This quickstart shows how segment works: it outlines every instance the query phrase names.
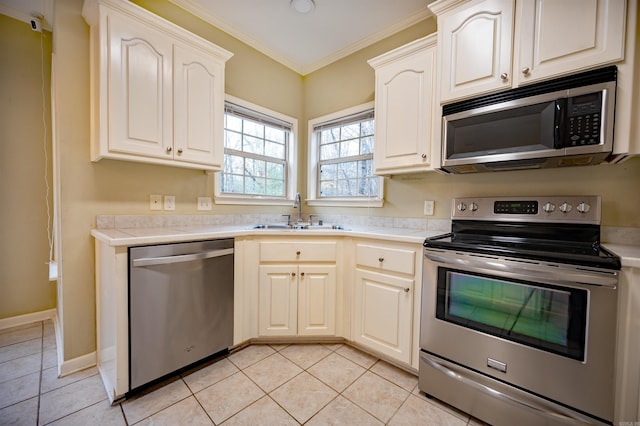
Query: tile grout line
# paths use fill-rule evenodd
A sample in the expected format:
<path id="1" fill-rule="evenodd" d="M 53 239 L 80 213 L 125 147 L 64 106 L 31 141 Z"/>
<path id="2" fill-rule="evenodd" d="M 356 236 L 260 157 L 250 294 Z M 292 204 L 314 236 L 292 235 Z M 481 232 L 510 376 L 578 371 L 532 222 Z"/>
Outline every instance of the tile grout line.
<path id="1" fill-rule="evenodd" d="M 44 356 L 44 324 L 45 323 L 41 322 L 41 330 L 40 361 L 40 369 L 39 373 L 37 401 L 36 421 L 36 425 L 40 425 L 40 410 L 42 387 L 43 368 Z"/>

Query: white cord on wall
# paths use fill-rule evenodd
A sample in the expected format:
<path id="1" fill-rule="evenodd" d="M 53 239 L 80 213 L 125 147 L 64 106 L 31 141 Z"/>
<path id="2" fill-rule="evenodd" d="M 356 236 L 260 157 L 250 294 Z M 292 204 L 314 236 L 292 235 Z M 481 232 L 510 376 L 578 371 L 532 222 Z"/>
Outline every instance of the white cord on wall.
<path id="1" fill-rule="evenodd" d="M 44 42 L 44 32 L 40 32 L 41 73 L 42 116 L 43 132 L 44 171 L 45 191 L 46 189 L 45 199 L 47 215 L 47 236 L 49 248 L 49 264 L 55 263 L 53 259 L 53 238 L 51 228 L 51 222 L 50 201 L 49 197 L 50 187 L 48 176 L 48 156 L 47 135 L 48 129 L 46 121 L 46 108 L 45 85 L 45 65 Z"/>

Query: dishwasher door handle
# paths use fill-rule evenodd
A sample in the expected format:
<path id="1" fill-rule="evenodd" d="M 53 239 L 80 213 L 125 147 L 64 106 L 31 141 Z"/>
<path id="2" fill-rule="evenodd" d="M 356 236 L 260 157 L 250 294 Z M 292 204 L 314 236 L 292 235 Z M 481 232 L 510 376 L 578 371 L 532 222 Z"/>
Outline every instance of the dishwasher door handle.
<path id="1" fill-rule="evenodd" d="M 142 267 L 147 266 L 169 264 L 186 262 L 230 255 L 234 253 L 234 248 L 227 248 L 229 249 L 216 250 L 179 255 L 135 259 L 131 262 L 133 267 Z"/>

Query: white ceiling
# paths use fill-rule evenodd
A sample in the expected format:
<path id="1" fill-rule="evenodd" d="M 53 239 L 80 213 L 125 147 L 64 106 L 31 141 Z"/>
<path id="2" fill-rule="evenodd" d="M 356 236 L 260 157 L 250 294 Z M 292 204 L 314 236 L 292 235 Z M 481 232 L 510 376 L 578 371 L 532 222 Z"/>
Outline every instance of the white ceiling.
<path id="1" fill-rule="evenodd" d="M 302 75 L 309 73 L 406 28 L 431 16 L 426 5 L 434 0 L 315 0 L 316 7 L 311 13 L 303 15 L 290 8 L 290 0 L 165 0 L 173 3 L 210 23 Z M 34 13 L 45 16 L 43 28 L 50 29 L 54 0 L 0 0 L 0 13 L 28 22 Z"/>
<path id="2" fill-rule="evenodd" d="M 290 0 L 170 0 L 175 4 L 196 15 L 297 72 L 305 75 L 425 19 L 431 15 L 426 5 L 434 0 L 315 0 L 316 6 L 311 13 L 303 15 L 290 8 Z"/>

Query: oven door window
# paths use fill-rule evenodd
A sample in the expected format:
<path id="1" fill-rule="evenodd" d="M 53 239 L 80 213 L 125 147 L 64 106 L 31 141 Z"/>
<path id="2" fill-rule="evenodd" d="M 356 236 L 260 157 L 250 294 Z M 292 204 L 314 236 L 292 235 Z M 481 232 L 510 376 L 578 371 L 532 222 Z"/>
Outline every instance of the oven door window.
<path id="1" fill-rule="evenodd" d="M 437 301 L 436 317 L 445 321 L 549 352 L 584 361 L 585 355 L 585 341 L 587 322 L 588 294 L 586 290 L 569 287 L 560 287 L 523 281 L 498 279 L 500 278 L 439 267 L 438 272 Z"/>

